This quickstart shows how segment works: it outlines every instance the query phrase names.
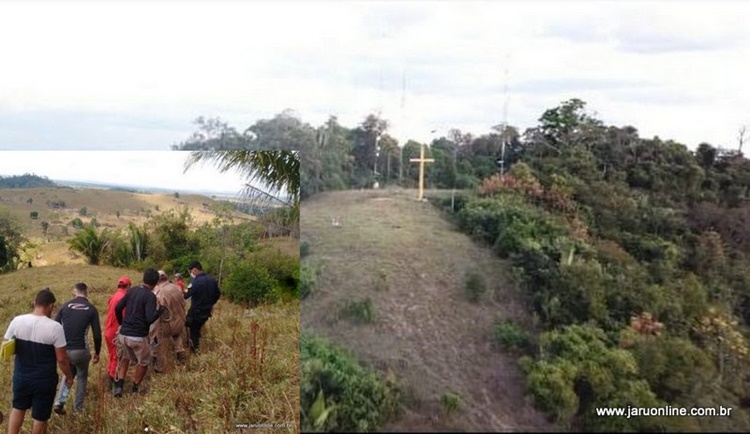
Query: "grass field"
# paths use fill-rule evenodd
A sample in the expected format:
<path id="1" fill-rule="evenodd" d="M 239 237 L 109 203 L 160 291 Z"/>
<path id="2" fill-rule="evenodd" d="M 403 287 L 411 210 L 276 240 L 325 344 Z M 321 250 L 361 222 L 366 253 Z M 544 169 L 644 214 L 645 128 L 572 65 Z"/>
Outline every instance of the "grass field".
<path id="1" fill-rule="evenodd" d="M 106 388 L 106 368 L 107 350 L 103 343 L 101 363 L 91 366 L 84 414 L 73 414 L 70 399 L 67 416 L 52 415 L 49 427 L 49 433 L 129 433 L 144 432 L 147 427 L 151 433 L 201 433 L 238 432 L 235 424 L 263 424 L 280 425 L 264 432 L 299 432 L 299 358 L 300 308 L 298 302 L 279 306 L 263 306 L 249 311 L 221 299 L 205 328 L 201 354 L 191 357 L 184 367 L 170 362 L 164 374 L 148 374 L 145 381 L 150 390 L 144 395 L 128 395 L 116 400 Z M 98 307 L 103 325 L 106 315 L 107 299 L 114 290 L 119 276 L 128 275 L 135 283 L 141 281 L 142 272 L 103 266 L 75 265 L 53 265 L 21 270 L 0 276 L 0 328 L 3 334 L 14 316 L 30 312 L 34 296 L 39 289 L 49 285 L 60 303 L 70 299 L 72 285 L 80 281 L 87 283 L 90 289 L 90 300 Z M 0 410 L 6 422 L 0 423 L 0 432 L 5 432 L 12 399 L 11 393 L 12 363 L 0 362 Z M 28 412 L 23 432 L 30 432 L 31 422 Z M 131 367 L 126 390 L 134 372 Z"/>
<path id="2" fill-rule="evenodd" d="M 178 198 L 168 194 L 155 194 L 133 193 L 113 190 L 83 189 L 79 190 L 66 187 L 55 188 L 0 189 L 0 210 L 5 210 L 17 217 L 28 237 L 40 239 L 44 236 L 41 226 L 41 221 L 47 221 L 50 225 L 50 235 L 60 235 L 60 226 L 68 224 L 72 219 L 79 217 L 86 224 L 94 217 L 104 227 L 125 227 L 130 222 L 140 224 L 146 221 L 148 213 L 158 215 L 171 209 L 187 207 L 197 224 L 210 221 L 215 217 L 209 208 L 215 201 L 211 198 L 199 195 L 182 195 Z M 233 215 L 236 221 L 255 220 L 252 216 L 236 211 Z M 47 201 L 65 201 L 65 209 L 55 209 L 48 206 Z M 86 217 L 79 215 L 79 211 L 84 207 L 88 208 Z M 37 219 L 31 219 L 29 214 L 36 210 L 39 214 Z M 72 233 L 72 226 L 67 229 Z"/>
<path id="3" fill-rule="evenodd" d="M 349 349 L 365 364 L 395 375 L 405 388 L 403 417 L 384 428 L 397 431 L 431 431 L 438 430 L 481 431 L 535 430 L 552 429 L 525 396 L 522 377 L 513 355 L 497 351 L 491 344 L 492 323 L 499 318 L 510 318 L 529 325 L 530 319 L 522 307 L 520 290 L 509 281 L 507 264 L 460 233 L 431 204 L 416 201 L 414 191 L 393 189 L 323 193 L 305 202 L 302 207 L 302 240 L 310 243 L 310 253 L 303 262 L 321 271 L 311 295 L 302 302 L 301 320 L 303 329 L 325 337 Z M 471 272 L 481 275 L 489 288 L 477 304 L 468 301 L 464 292 L 466 275 Z M 367 299 L 372 301 L 366 312 L 368 321 L 348 321 L 343 314 L 350 315 L 353 306 L 363 306 Z M 338 228 L 332 225 L 334 215 L 343 223 Z"/>

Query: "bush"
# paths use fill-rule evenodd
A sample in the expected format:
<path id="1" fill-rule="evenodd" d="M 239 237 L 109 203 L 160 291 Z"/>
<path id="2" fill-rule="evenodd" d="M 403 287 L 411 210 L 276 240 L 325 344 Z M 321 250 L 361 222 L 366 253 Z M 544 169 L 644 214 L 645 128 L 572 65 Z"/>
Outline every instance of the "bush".
<path id="1" fill-rule="evenodd" d="M 527 332 L 522 329 L 511 320 L 507 319 L 502 319 L 495 322 L 493 326 L 493 339 L 496 345 L 502 348 L 512 350 L 528 350 L 531 346 L 531 340 Z"/>
<path id="2" fill-rule="evenodd" d="M 81 219 L 77 217 L 72 220 L 71 221 L 70 223 L 74 228 L 79 229 L 83 228 L 84 225 Z"/>
<path id="3" fill-rule="evenodd" d="M 267 270 L 281 296 L 286 299 L 298 299 L 300 296 L 300 259 L 283 253 L 275 249 L 265 249 L 252 255 L 250 261 Z"/>
<path id="4" fill-rule="evenodd" d="M 346 318 L 355 323 L 369 323 L 373 322 L 375 314 L 373 305 L 369 297 L 359 301 L 347 301 L 346 303 L 340 312 L 340 317 Z"/>
<path id="5" fill-rule="evenodd" d="M 255 306 L 264 302 L 275 302 L 278 295 L 274 290 L 274 279 L 264 267 L 258 264 L 252 263 L 241 263 L 234 267 L 222 284 L 226 295 L 230 300 Z"/>
<path id="6" fill-rule="evenodd" d="M 484 278 L 479 274 L 475 272 L 467 273 L 465 285 L 465 292 L 468 299 L 473 302 L 477 302 L 486 291 L 486 284 Z"/>
<path id="7" fill-rule="evenodd" d="M 300 258 L 304 258 L 308 256 L 310 253 L 310 249 L 311 247 L 309 242 L 307 241 L 302 241 L 300 245 Z"/>
<path id="8" fill-rule="evenodd" d="M 307 264 L 303 264 L 300 269 L 300 297 L 303 299 L 309 296 L 315 286 L 318 272 L 311 266 Z"/>
<path id="9" fill-rule="evenodd" d="M 350 354 L 326 341 L 303 332 L 300 341 L 300 359 L 301 381 L 300 387 L 301 419 L 301 431 L 306 432 L 314 431 L 335 432 L 357 432 L 376 431 L 397 413 L 400 393 L 398 385 L 394 381 L 384 380 L 379 373 L 362 367 Z M 326 417 L 321 418 L 318 425 L 312 416 L 312 406 L 319 397 L 323 398 L 323 408 L 333 408 Z"/>
<path id="10" fill-rule="evenodd" d="M 38 211 L 33 211 L 31 212 L 30 213 L 30 218 L 33 219 L 37 219 L 38 217 Z"/>
<path id="11" fill-rule="evenodd" d="M 440 399 L 441 404 L 446 413 L 449 414 L 453 413 L 459 409 L 461 401 L 459 396 L 455 394 L 449 392 L 443 394 Z"/>

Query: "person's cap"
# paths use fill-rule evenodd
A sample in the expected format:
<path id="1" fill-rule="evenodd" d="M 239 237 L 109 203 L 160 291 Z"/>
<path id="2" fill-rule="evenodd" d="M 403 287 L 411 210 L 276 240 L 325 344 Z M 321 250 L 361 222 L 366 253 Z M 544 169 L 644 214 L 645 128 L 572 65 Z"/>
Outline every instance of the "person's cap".
<path id="1" fill-rule="evenodd" d="M 168 276 L 164 270 L 158 270 L 159 277 L 160 279 L 164 279 L 168 278 Z"/>
<path id="2" fill-rule="evenodd" d="M 118 286 L 123 285 L 131 285 L 132 282 L 131 281 L 128 277 L 124 276 L 118 280 Z"/>
<path id="3" fill-rule="evenodd" d="M 180 273 L 176 273 L 175 272 L 174 277 L 181 278 L 182 278 L 181 274 Z"/>

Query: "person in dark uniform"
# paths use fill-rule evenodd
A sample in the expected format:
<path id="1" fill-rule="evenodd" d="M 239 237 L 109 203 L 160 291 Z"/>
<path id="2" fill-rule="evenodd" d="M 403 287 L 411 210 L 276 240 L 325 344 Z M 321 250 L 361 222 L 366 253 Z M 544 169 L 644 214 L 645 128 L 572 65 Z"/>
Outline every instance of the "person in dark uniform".
<path id="1" fill-rule="evenodd" d="M 213 276 L 203 272 L 201 263 L 197 261 L 192 261 L 188 267 L 190 274 L 193 279 L 184 295 L 184 299 L 191 299 L 191 305 L 186 316 L 186 325 L 189 330 L 189 347 L 193 353 L 197 352 L 199 348 L 202 327 L 212 315 L 213 307 L 220 297 L 221 293 L 217 282 Z"/>
<path id="2" fill-rule="evenodd" d="M 94 350 L 93 363 L 98 364 L 102 342 L 102 337 L 98 310 L 88 301 L 88 286 L 84 283 L 77 283 L 72 290 L 74 298 L 62 305 L 54 320 L 62 324 L 65 333 L 67 344 L 67 352 L 73 374 L 78 380 L 78 384 L 74 404 L 74 411 L 83 411 L 88 377 L 89 363 L 92 359 L 91 350 L 86 337 L 88 330 L 92 331 L 94 343 Z M 61 382 L 54 402 L 53 411 L 58 414 L 65 414 L 64 405 L 67 400 L 69 389 L 64 381 Z"/>

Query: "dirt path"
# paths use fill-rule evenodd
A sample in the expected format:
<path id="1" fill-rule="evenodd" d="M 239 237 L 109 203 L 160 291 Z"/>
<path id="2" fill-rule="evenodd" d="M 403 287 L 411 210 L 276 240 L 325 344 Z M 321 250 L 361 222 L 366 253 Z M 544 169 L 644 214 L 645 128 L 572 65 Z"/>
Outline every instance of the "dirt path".
<path id="1" fill-rule="evenodd" d="M 417 202 L 405 191 L 351 191 L 323 194 L 304 204 L 302 210 L 302 239 L 311 242 L 310 261 L 323 268 L 316 291 L 303 302 L 301 313 L 302 327 L 322 335 L 350 349 L 362 361 L 384 371 L 392 370 L 406 388 L 406 408 L 403 417 L 384 429 L 397 431 L 454 430 L 489 431 L 543 430 L 552 429 L 524 396 L 523 379 L 513 356 L 493 349 L 490 343 L 491 325 L 496 318 L 524 318 L 516 290 L 507 280 L 508 265 L 458 231 L 430 204 Z M 355 325 L 345 320 L 337 320 L 337 314 L 346 300 L 361 300 L 367 297 L 373 301 L 376 319 L 373 324 Z M 475 270 L 485 277 L 489 289 L 479 304 L 469 303 L 464 294 L 465 272 Z M 446 393 L 454 393 L 461 398 L 460 410 L 446 416 L 439 399 Z M 342 227 L 331 226 L 331 215 L 341 216 Z"/>

